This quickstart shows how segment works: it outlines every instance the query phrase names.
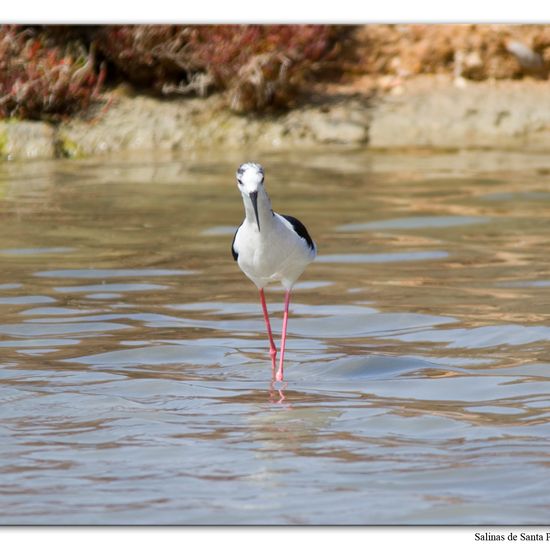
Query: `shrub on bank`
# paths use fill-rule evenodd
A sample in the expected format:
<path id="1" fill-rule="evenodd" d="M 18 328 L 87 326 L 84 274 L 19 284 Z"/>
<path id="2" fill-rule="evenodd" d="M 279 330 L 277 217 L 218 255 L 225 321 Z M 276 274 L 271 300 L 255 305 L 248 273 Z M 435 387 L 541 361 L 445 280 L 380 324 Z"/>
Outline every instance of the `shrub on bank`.
<path id="1" fill-rule="evenodd" d="M 326 66 L 334 57 L 343 28 L 329 25 L 204 25 L 200 26 L 166 25 L 45 26 L 1 25 L 0 30 L 0 117 L 14 117 L 36 119 L 54 119 L 85 110 L 97 95 L 106 75 L 111 83 L 122 80 L 152 92 L 165 95 L 206 94 L 212 91 L 222 91 L 230 108 L 238 112 L 257 111 L 291 106 L 307 81 Z"/>
<path id="2" fill-rule="evenodd" d="M 14 25 L 1 25 L 0 30 L 0 118 L 14 117 L 32 119 L 54 119 L 80 111 L 87 108 L 101 86 L 104 74 L 96 65 L 92 48 L 86 48 L 81 41 L 71 39 L 60 45 L 47 33 L 37 28 Z"/>
<path id="3" fill-rule="evenodd" d="M 229 108 L 239 112 L 260 111 L 274 107 L 289 107 L 311 75 L 325 68 L 335 54 L 338 39 L 344 32 L 344 28 L 328 25 L 212 25 L 192 26 L 170 25 L 146 25 L 124 26 L 102 26 L 95 35 L 98 48 L 126 79 L 135 84 L 144 85 L 164 94 L 192 94 L 205 95 L 211 90 L 224 91 Z"/>

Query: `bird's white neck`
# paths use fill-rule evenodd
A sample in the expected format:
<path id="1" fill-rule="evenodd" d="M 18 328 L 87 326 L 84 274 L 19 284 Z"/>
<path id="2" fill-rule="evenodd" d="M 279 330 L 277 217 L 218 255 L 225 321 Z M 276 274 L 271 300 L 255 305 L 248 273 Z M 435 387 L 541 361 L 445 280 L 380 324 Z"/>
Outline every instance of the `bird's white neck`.
<path id="1" fill-rule="evenodd" d="M 258 190 L 257 201 L 257 208 L 260 225 L 260 235 L 263 229 L 263 228 L 268 226 L 272 223 L 273 217 L 273 213 L 271 205 L 271 201 L 263 186 L 260 186 Z M 253 227 L 258 230 L 256 219 L 256 216 L 252 202 L 248 194 L 242 193 L 243 201 L 245 209 L 246 221 Z"/>

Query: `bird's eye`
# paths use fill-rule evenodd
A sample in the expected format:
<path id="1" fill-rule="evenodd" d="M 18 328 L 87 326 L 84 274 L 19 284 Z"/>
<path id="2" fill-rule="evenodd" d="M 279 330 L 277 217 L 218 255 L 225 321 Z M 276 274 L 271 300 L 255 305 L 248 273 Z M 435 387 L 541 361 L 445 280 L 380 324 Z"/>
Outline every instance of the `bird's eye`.
<path id="1" fill-rule="evenodd" d="M 239 187 L 240 186 L 244 185 L 243 184 L 241 180 L 239 179 L 237 179 Z"/>

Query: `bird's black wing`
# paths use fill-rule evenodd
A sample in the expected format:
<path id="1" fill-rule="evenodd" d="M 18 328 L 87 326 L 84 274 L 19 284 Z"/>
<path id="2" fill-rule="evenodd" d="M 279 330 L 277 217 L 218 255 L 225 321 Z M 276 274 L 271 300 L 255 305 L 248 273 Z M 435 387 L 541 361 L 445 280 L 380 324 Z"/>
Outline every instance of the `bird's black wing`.
<path id="1" fill-rule="evenodd" d="M 286 219 L 292 226 L 295 232 L 302 238 L 307 242 L 308 246 L 311 250 L 315 250 L 315 245 L 306 228 L 297 218 L 287 215 L 282 215 L 282 217 Z"/>
<path id="2" fill-rule="evenodd" d="M 235 248 L 235 240 L 238 232 L 242 224 L 241 225 L 236 231 L 232 242 L 231 249 L 232 255 L 234 260 L 237 261 L 238 259 L 238 252 Z"/>

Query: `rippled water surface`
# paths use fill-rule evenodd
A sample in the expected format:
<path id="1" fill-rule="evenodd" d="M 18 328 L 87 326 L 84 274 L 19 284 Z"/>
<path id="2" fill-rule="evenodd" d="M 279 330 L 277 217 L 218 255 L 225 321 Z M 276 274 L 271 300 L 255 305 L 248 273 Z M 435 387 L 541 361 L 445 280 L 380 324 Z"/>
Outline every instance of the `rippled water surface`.
<path id="1" fill-rule="evenodd" d="M 320 254 L 296 286 L 291 309 L 285 386 L 272 387 L 267 341 L 256 291 L 232 260 L 229 247 L 243 208 L 232 174 L 246 154 L 221 152 L 193 158 L 132 158 L 0 165 L 0 523 L 28 524 L 397 524 L 547 523 L 550 519 L 550 161 L 544 157 L 489 153 L 387 155 L 337 150 L 261 156 L 275 210 L 300 217 L 317 241 Z M 283 289 L 274 286 L 267 295 L 277 337 L 281 327 Z"/>

